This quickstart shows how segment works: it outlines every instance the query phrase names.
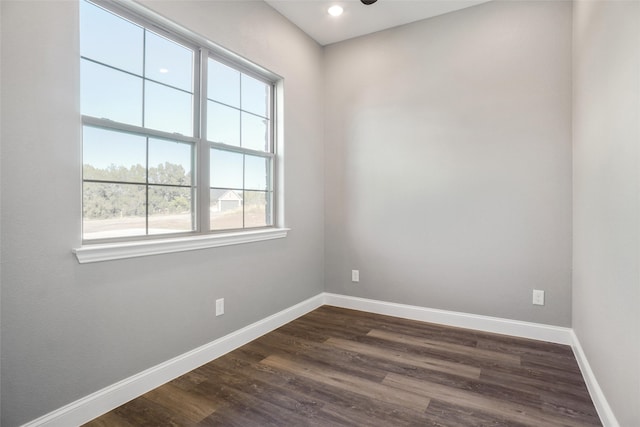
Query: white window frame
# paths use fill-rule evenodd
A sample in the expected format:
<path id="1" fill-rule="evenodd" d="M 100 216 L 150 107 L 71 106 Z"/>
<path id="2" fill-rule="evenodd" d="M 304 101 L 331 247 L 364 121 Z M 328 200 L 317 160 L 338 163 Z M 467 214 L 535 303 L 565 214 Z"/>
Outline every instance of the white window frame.
<path id="1" fill-rule="evenodd" d="M 130 0 L 119 1 L 107 0 L 89 0 L 93 3 L 126 19 L 194 49 L 194 54 L 199 56 L 194 69 L 194 137 L 178 135 L 146 128 L 142 133 L 141 128 L 87 116 L 82 116 L 82 125 L 116 130 L 194 144 L 196 162 L 194 178 L 196 189 L 195 215 L 197 219 L 194 231 L 156 236 L 137 236 L 133 238 L 118 238 L 82 241 L 82 245 L 72 250 L 80 263 L 86 263 L 186 251 L 255 242 L 286 237 L 289 229 L 284 226 L 282 182 L 282 134 L 282 110 L 283 78 L 231 52 Z M 208 57 L 221 62 L 243 73 L 271 85 L 271 105 L 270 120 L 271 142 L 270 152 L 261 152 L 206 141 L 206 119 L 207 97 L 202 94 L 202 89 L 207 87 L 207 69 Z M 271 159 L 271 203 L 272 225 L 265 227 L 248 228 L 224 231 L 210 231 L 210 214 L 209 153 L 212 147 L 245 154 L 257 154 Z"/>

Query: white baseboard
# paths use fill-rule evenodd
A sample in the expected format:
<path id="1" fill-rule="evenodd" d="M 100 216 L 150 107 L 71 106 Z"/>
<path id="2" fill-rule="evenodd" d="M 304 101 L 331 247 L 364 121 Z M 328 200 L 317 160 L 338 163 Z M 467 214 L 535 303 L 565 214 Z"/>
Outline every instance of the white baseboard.
<path id="1" fill-rule="evenodd" d="M 620 427 L 620 426 L 593 372 L 577 336 L 572 329 L 571 333 L 573 341 L 571 345 L 578 364 L 586 384 L 588 390 L 602 423 L 606 427 Z"/>
<path id="2" fill-rule="evenodd" d="M 24 425 L 21 427 L 65 427 L 81 425 L 171 380 L 219 357 L 323 305 L 329 305 L 403 318 L 494 333 L 509 335 L 568 345 L 572 347 L 597 411 L 605 427 L 620 427 L 593 373 L 573 329 L 492 317 L 387 302 L 328 293 L 321 293 L 298 304 L 193 350 L 137 374 L 69 404 Z"/>
<path id="3" fill-rule="evenodd" d="M 488 332 L 514 336 L 568 345 L 572 344 L 571 328 L 567 328 L 514 320 L 442 310 L 354 297 L 335 294 L 325 293 L 324 298 L 325 304 L 408 319 Z"/>
<path id="4" fill-rule="evenodd" d="M 165 383 L 221 356 L 323 305 L 323 295 L 319 294 L 291 307 L 193 350 L 144 371 L 69 404 L 22 426 L 24 427 L 65 427 L 81 425 Z"/>

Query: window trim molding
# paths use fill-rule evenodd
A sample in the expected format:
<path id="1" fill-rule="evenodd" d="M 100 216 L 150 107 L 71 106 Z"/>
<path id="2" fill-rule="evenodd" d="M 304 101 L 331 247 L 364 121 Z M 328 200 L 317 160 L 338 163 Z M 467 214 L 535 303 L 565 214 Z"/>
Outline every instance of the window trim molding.
<path id="1" fill-rule="evenodd" d="M 289 228 L 266 228 L 226 233 L 157 239 L 86 245 L 71 250 L 80 264 L 132 258 L 146 256 L 188 251 L 264 241 L 283 238 L 287 237 Z"/>

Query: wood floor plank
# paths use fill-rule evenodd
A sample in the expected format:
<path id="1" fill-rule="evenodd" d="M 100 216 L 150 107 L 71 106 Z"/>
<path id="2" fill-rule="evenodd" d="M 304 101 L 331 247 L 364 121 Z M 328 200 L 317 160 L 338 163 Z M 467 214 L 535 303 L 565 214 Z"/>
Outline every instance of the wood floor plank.
<path id="1" fill-rule="evenodd" d="M 400 410 L 392 405 L 353 393 L 347 390 L 329 387 L 324 384 L 312 383 L 289 373 L 263 364 L 246 364 L 236 375 L 278 386 L 281 394 L 294 396 L 313 402 L 322 402 L 319 412 L 311 416 L 304 414 L 310 422 L 301 425 L 312 425 L 316 419 L 322 420 L 318 425 L 354 425 L 358 426 L 367 425 L 374 425 L 381 420 L 393 420 L 392 425 L 412 425 L 414 421 L 420 414 L 406 409 Z M 221 358 L 210 364 L 220 366 L 224 369 L 228 362 Z M 232 362 L 236 367 L 238 362 Z"/>
<path id="2" fill-rule="evenodd" d="M 552 415 L 546 415 L 542 410 L 506 401 L 488 397 L 471 392 L 440 385 L 432 382 L 405 377 L 394 374 L 389 374 L 382 383 L 404 391 L 417 394 L 432 399 L 436 399 L 456 405 L 463 406 L 472 410 L 491 413 L 508 420 L 534 427 L 541 426 L 560 426 L 585 427 L 582 422 L 571 419 L 560 419 Z"/>
<path id="3" fill-rule="evenodd" d="M 382 402 L 342 388 L 334 388 L 325 384 L 308 381 L 285 370 L 281 370 L 259 363 L 247 363 L 235 373 L 281 387 L 284 393 L 303 397 L 312 401 L 323 402 L 322 412 L 323 416 L 335 418 L 331 422 L 327 422 L 323 425 L 379 425 L 382 420 L 389 420 L 387 425 L 414 425 L 416 419 L 421 419 L 422 413 Z M 239 362 L 238 360 L 230 362 L 226 356 L 211 363 L 224 368 L 228 367 L 230 363 L 237 367 Z"/>
<path id="4" fill-rule="evenodd" d="M 575 366 L 561 362 L 563 360 L 557 360 L 557 364 L 553 362 L 555 358 L 542 358 L 529 355 L 521 355 L 521 364 L 523 367 L 551 373 L 553 375 L 557 378 L 560 377 L 565 380 L 577 384 L 582 382 L 581 380 L 580 371 L 576 364 Z"/>
<path id="5" fill-rule="evenodd" d="M 198 373 L 196 369 L 187 373 L 167 383 L 179 388 L 185 391 L 189 391 L 199 384 L 207 380 L 207 377 Z"/>
<path id="6" fill-rule="evenodd" d="M 351 327 L 350 324 L 356 324 L 364 328 L 387 330 L 393 332 L 402 333 L 410 336 L 430 338 L 443 342 L 448 342 L 468 346 L 475 346 L 479 340 L 484 339 L 490 340 L 503 338 L 506 336 L 496 334 L 431 323 L 422 322 L 406 319 L 353 310 L 349 310 L 348 315 L 345 315 L 345 309 L 331 306 L 322 306 L 311 314 L 323 313 L 320 318 L 323 322 L 328 321 L 333 317 L 342 315 L 342 319 L 341 324 L 345 327 Z M 508 339 L 513 339 L 513 337 L 508 337 Z"/>
<path id="7" fill-rule="evenodd" d="M 568 398 L 565 396 L 559 396 L 557 393 L 553 394 L 546 393 L 541 396 L 543 403 L 542 408 L 543 412 L 582 421 L 586 425 L 599 425 L 600 421 L 597 412 L 592 404 L 591 400 L 579 400 Z"/>
<path id="8" fill-rule="evenodd" d="M 564 398 L 591 402 L 591 399 L 585 386 L 568 383 L 555 378 L 549 372 L 541 372 L 526 368 L 521 368 L 517 369 L 500 367 L 495 367 L 491 369 L 483 369 L 481 373 L 480 380 L 488 384 L 498 384 L 513 390 L 542 394 L 546 393 L 550 395 L 559 395 Z"/>
<path id="9" fill-rule="evenodd" d="M 330 338 L 324 343 L 326 345 L 375 357 L 410 365 L 417 367 L 475 379 L 479 378 L 481 371 L 479 368 L 462 364 L 449 362 L 427 357 L 415 355 L 407 352 L 403 352 L 385 349 L 362 343 L 336 338 Z"/>
<path id="10" fill-rule="evenodd" d="M 276 394 L 277 404 L 272 399 L 273 388 L 267 388 L 255 381 L 246 381 L 236 376 L 227 375 L 215 381 L 207 381 L 197 386 L 195 390 L 201 396 L 214 400 L 223 400 L 229 404 L 220 409 L 220 413 L 230 413 L 243 419 L 249 424 L 279 426 L 283 417 L 289 420 L 292 425 L 299 425 L 309 422 L 302 411 L 289 411 L 290 404 L 282 404 L 283 400 L 290 399 L 287 395 L 285 398 L 282 394 Z M 312 412 L 307 411 L 307 416 Z M 294 402 L 292 407 L 296 407 Z"/>
<path id="11" fill-rule="evenodd" d="M 152 401 L 143 396 L 141 396 L 112 411 L 121 418 L 126 420 L 135 426 L 140 427 L 152 427 L 161 426 L 172 427 L 187 426 L 192 424 L 191 420 L 185 418 L 179 414 L 172 412 L 171 409 Z"/>
<path id="12" fill-rule="evenodd" d="M 93 427 L 136 427 L 135 425 L 129 422 L 127 418 L 123 418 L 113 411 L 107 413 L 100 417 L 84 425 L 86 426 Z"/>
<path id="13" fill-rule="evenodd" d="M 570 347 L 531 340 L 414 321 L 328 306 L 323 306 L 122 406 L 86 424 L 91 427 L 238 426 L 428 426 L 459 427 L 478 426 L 511 427 L 596 426 L 601 425 Z"/>
<path id="14" fill-rule="evenodd" d="M 338 349 L 328 346 L 326 341 L 320 344 L 311 342 L 298 338 L 293 338 L 282 335 L 277 332 L 261 338 L 260 342 L 271 346 L 275 350 L 272 355 L 279 354 L 289 356 L 295 355 L 299 360 L 323 366 L 329 369 L 338 369 L 342 372 L 350 375 L 376 382 L 381 382 L 386 373 L 372 368 L 359 362 L 361 353 L 350 351 L 346 349 Z M 290 349 L 300 349 L 293 351 Z"/>
<path id="15" fill-rule="evenodd" d="M 427 418 L 435 425 L 439 426 L 454 427 L 486 426 L 499 427 L 530 427 L 530 425 L 521 423 L 489 413 L 482 411 L 475 410 L 463 405 L 457 405 L 435 399 L 432 399 L 429 407 L 426 413 Z"/>
<path id="16" fill-rule="evenodd" d="M 393 390 L 392 388 L 377 383 L 346 375 L 340 372 L 331 370 L 319 369 L 313 366 L 305 365 L 284 359 L 278 356 L 270 356 L 260 363 L 280 369 L 286 370 L 294 374 L 308 379 L 317 382 L 365 396 L 369 398 L 396 405 L 417 411 L 425 411 L 429 402 L 429 398 L 424 398 L 416 394 Z"/>
<path id="17" fill-rule="evenodd" d="M 220 402 L 205 397 L 191 391 L 187 391 L 171 383 L 165 385 L 160 389 L 155 389 L 145 394 L 144 397 L 171 410 L 171 412 L 176 414 L 191 422 L 196 423 L 200 421 L 208 416 L 221 406 Z M 196 386 L 190 390 L 195 390 Z"/>
<path id="18" fill-rule="evenodd" d="M 247 366 L 244 373 L 234 372 L 232 373 L 223 366 L 212 364 L 207 365 L 208 371 L 212 378 L 216 378 L 216 382 L 210 382 L 208 388 L 217 386 L 222 387 L 227 386 L 232 388 L 237 391 L 247 393 L 261 401 L 278 407 L 286 411 L 290 411 L 295 419 L 299 416 L 307 418 L 314 418 L 316 414 L 320 412 L 325 403 L 320 400 L 312 398 L 303 393 L 288 393 L 288 381 L 278 382 L 272 375 L 267 378 L 258 376 L 254 365 Z"/>
<path id="19" fill-rule="evenodd" d="M 492 363 L 520 366 L 521 361 L 520 356 L 489 350 L 481 349 L 474 346 L 467 346 L 449 343 L 445 343 L 431 339 L 415 337 L 376 329 L 373 329 L 367 333 L 368 336 L 410 345 L 440 352 L 447 352 L 472 358 L 476 360 L 488 361 Z"/>

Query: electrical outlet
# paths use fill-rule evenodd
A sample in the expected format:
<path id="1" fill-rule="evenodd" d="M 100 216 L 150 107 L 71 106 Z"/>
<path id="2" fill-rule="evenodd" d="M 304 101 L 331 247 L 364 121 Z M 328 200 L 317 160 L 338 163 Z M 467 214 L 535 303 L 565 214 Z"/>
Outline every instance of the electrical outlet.
<path id="1" fill-rule="evenodd" d="M 216 316 L 220 316 L 224 314 L 224 298 L 222 298 L 216 300 Z"/>
<path id="2" fill-rule="evenodd" d="M 359 270 L 352 270 L 352 282 L 359 282 Z"/>
<path id="3" fill-rule="evenodd" d="M 532 303 L 535 305 L 544 305 L 544 301 L 545 297 L 544 292 L 543 290 L 533 290 L 533 296 Z"/>

